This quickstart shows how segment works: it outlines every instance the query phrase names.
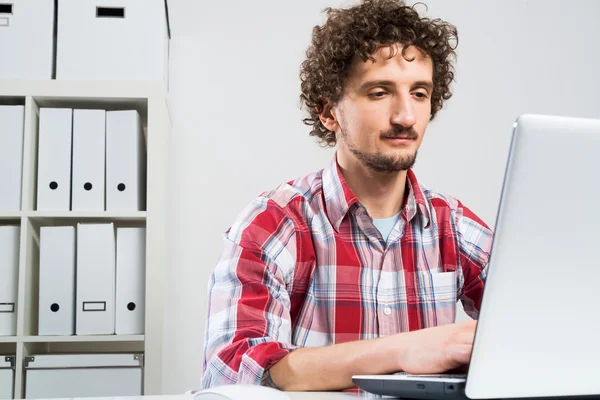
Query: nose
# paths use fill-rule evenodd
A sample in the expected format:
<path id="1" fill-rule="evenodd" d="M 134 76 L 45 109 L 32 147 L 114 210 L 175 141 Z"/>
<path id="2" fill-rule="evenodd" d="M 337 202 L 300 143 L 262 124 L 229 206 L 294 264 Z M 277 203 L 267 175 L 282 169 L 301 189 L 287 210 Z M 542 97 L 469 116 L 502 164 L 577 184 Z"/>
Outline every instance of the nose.
<path id="1" fill-rule="evenodd" d="M 392 106 L 393 107 L 391 121 L 392 124 L 401 126 L 404 128 L 409 128 L 413 127 L 416 123 L 416 116 L 414 106 L 411 100 L 410 95 L 397 96 Z"/>

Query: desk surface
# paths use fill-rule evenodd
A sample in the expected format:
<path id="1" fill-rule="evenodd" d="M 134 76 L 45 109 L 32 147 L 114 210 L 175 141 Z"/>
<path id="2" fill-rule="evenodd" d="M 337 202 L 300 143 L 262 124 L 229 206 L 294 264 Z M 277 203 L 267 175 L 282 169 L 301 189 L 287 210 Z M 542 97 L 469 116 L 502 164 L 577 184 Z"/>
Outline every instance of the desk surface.
<path id="1" fill-rule="evenodd" d="M 350 394 L 338 392 L 288 392 L 287 394 L 289 395 L 291 400 L 357 400 L 364 397 L 354 394 Z"/>
<path id="2" fill-rule="evenodd" d="M 338 392 L 285 392 L 290 398 L 290 400 L 358 400 L 365 397 L 361 395 Z M 154 398 L 146 397 L 137 397 L 139 398 L 132 397 L 120 399 L 114 398 L 101 400 L 189 400 L 191 399 L 179 396 L 154 396 Z"/>
<path id="3" fill-rule="evenodd" d="M 284 392 L 289 396 L 290 400 L 357 400 L 365 397 L 359 395 L 338 392 Z M 90 398 L 73 398 L 68 400 L 193 400 L 193 395 L 186 394 L 184 395 L 170 395 L 148 396 L 116 397 L 108 397 L 104 398 L 100 397 Z M 54 400 L 67 400 L 65 399 L 51 399 Z"/>

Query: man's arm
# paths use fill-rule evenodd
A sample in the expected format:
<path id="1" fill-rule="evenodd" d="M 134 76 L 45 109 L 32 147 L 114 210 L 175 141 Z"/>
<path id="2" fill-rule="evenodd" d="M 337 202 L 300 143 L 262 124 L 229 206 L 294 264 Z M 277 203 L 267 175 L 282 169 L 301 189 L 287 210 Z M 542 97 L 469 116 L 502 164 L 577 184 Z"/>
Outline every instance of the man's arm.
<path id="1" fill-rule="evenodd" d="M 273 383 L 280 389 L 290 391 L 318 391 L 341 390 L 354 386 L 351 379 L 353 375 L 394 373 L 400 371 L 412 373 L 442 373 L 465 365 L 469 362 L 472 346 L 476 321 L 469 321 L 459 324 L 453 324 L 393 335 L 388 337 L 344 343 L 320 348 L 305 348 L 294 350 L 271 368 L 269 373 Z"/>
<path id="2" fill-rule="evenodd" d="M 295 238 L 293 225 L 278 206 L 266 198 L 258 198 L 242 212 L 225 236 L 220 257 L 209 282 L 209 306 L 206 327 L 204 357 L 202 372 L 201 388 L 237 383 L 260 384 L 263 372 L 295 348 L 291 339 L 290 300 L 286 285 L 295 264 Z"/>

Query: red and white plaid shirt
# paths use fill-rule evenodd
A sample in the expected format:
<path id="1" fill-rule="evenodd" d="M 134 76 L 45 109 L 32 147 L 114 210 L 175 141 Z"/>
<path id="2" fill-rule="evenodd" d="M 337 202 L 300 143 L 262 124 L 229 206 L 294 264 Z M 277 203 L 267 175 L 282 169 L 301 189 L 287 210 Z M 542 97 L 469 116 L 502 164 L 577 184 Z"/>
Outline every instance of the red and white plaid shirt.
<path id="1" fill-rule="evenodd" d="M 345 181 L 334 158 L 326 169 L 280 186 L 259 196 L 244 210 L 224 236 L 224 247 L 209 284 L 209 305 L 201 388 L 238 383 L 260 384 L 263 372 L 297 347 L 320 347 L 351 341 L 374 338 L 455 322 L 457 300 L 461 300 L 466 313 L 477 319 L 493 235 L 483 221 L 456 199 L 427 189 L 418 183 L 412 169 L 407 174 L 407 201 L 400 218 L 385 242 L 365 207 L 355 196 Z"/>

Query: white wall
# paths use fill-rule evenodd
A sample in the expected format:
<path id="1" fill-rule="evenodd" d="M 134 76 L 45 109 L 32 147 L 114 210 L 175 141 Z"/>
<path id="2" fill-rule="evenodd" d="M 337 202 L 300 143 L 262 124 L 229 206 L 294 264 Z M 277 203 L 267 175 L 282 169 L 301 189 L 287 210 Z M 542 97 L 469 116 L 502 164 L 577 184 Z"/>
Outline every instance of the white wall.
<path id="1" fill-rule="evenodd" d="M 298 103 L 299 85 L 298 72 L 313 26 L 322 21 L 321 9 L 329 5 L 349 4 L 340 0 L 264 1 L 193 2 L 182 0 L 169 0 L 173 28 L 171 85 L 175 126 L 171 140 L 171 217 L 169 250 L 171 283 L 168 295 L 165 337 L 165 393 L 175 393 L 199 386 L 206 307 L 206 283 L 219 254 L 221 235 L 238 213 L 255 195 L 280 183 L 324 167 L 334 153 L 321 148 L 308 135 L 309 129 L 302 124 Z M 513 120 L 521 113 L 530 112 L 600 118 L 600 57 L 596 51 L 600 30 L 595 17 L 600 14 L 600 3 L 592 0 L 572 2 L 537 0 L 498 2 L 430 0 L 428 13 L 448 20 L 458 26 L 460 40 L 455 95 L 429 129 L 416 167 L 419 178 L 430 186 L 457 196 L 493 227 Z"/>

